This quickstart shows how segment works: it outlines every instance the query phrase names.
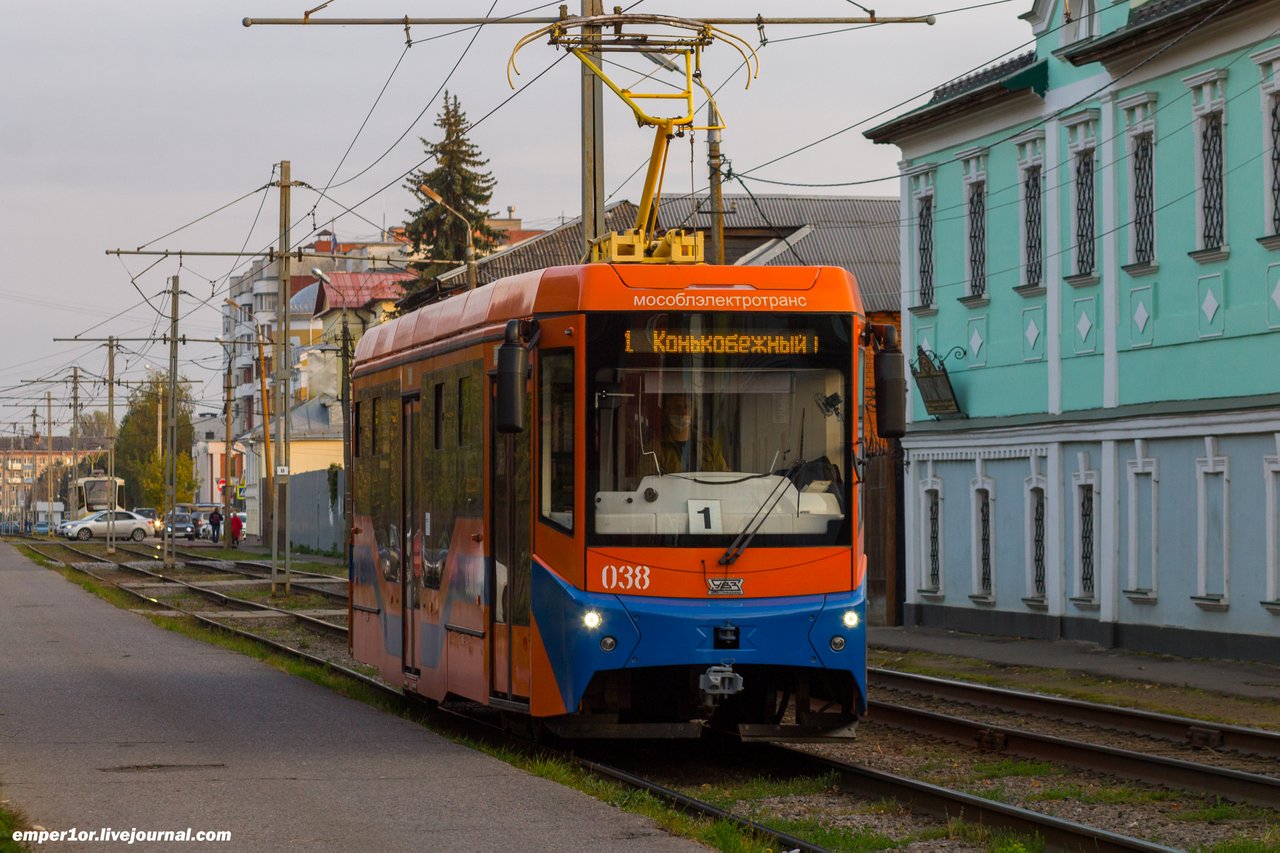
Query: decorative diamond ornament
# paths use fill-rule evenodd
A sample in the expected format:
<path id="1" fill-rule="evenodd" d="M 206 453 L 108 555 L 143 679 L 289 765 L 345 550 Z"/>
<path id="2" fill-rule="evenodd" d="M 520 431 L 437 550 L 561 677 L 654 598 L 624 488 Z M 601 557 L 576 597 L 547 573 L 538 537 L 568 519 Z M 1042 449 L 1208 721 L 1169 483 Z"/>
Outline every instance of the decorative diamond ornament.
<path id="1" fill-rule="evenodd" d="M 932 352 L 932 347 L 930 342 L 927 336 L 923 336 L 921 340 L 921 347 L 927 352 Z"/>
<path id="2" fill-rule="evenodd" d="M 1035 322 L 1034 318 L 1030 318 L 1025 333 L 1025 337 L 1030 347 L 1034 348 L 1040 335 L 1040 331 Z"/>
<path id="3" fill-rule="evenodd" d="M 1086 312 L 1081 312 L 1076 328 L 1080 337 L 1081 341 L 1085 341 L 1093 325 Z"/>
<path id="4" fill-rule="evenodd" d="M 1280 308 L 1280 281 L 1278 281 L 1276 287 L 1272 292 L 1271 297 L 1272 301 L 1276 304 L 1277 308 Z"/>
<path id="5" fill-rule="evenodd" d="M 976 359 L 985 340 L 980 336 L 978 329 L 974 328 L 969 341 L 970 345 L 970 351 L 973 357 Z"/>
<path id="6" fill-rule="evenodd" d="M 1219 307 L 1219 303 L 1214 296 L 1212 289 L 1208 289 L 1204 300 L 1201 307 L 1207 322 L 1212 322 Z"/>
<path id="7" fill-rule="evenodd" d="M 1140 334 L 1145 332 L 1145 327 L 1150 319 L 1150 315 L 1142 302 L 1139 302 L 1137 309 L 1134 314 L 1133 318 Z"/>

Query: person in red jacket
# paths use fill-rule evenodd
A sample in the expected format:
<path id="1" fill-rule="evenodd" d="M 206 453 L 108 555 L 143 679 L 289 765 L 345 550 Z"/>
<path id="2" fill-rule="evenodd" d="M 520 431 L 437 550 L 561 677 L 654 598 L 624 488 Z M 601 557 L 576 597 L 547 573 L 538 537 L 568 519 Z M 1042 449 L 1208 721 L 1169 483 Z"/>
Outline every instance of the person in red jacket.
<path id="1" fill-rule="evenodd" d="M 232 513 L 230 522 L 231 542 L 231 547 L 238 547 L 243 528 L 243 522 L 239 513 Z"/>

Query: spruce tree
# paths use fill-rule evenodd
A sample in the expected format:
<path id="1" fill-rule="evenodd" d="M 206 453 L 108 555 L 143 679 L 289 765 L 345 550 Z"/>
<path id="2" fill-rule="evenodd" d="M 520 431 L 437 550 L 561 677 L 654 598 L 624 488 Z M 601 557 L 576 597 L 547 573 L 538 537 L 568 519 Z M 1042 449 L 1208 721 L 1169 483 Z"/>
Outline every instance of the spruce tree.
<path id="1" fill-rule="evenodd" d="M 419 188 L 424 185 L 440 195 L 443 201 L 471 224 L 477 257 L 489 253 L 497 243 L 498 233 L 486 224 L 486 218 L 491 215 L 488 208 L 496 182 L 491 173 L 480 171 L 490 160 L 481 157 L 480 149 L 467 137 L 468 122 L 457 97 L 445 91 L 442 109 L 434 124 L 443 132 L 441 141 L 434 143 L 422 137 L 421 142 L 435 164 L 434 169 L 414 171 L 404 185 L 413 195 L 419 207 L 405 211 L 412 217 L 404 224 L 415 253 L 427 248 L 427 257 L 464 261 L 469 243 L 466 226 L 460 219 L 423 193 Z M 454 269 L 456 265 L 423 263 L 413 265 L 419 276 L 418 287 L 429 285 L 434 277 Z"/>

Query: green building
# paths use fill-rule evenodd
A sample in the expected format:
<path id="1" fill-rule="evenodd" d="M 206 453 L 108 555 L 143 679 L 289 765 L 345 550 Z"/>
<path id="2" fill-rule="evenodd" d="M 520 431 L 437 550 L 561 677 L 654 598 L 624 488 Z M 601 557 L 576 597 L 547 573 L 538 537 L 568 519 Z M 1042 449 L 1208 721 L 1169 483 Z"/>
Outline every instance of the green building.
<path id="1" fill-rule="evenodd" d="M 1250 0 L 1035 0 L 1027 13 L 1036 47 L 940 87 L 928 103 L 865 134 L 902 149 L 900 242 L 903 334 L 913 359 L 906 454 L 907 622 L 982 632 L 1083 639 L 1136 649 L 1276 660 L 1280 647 L 1280 3 Z"/>

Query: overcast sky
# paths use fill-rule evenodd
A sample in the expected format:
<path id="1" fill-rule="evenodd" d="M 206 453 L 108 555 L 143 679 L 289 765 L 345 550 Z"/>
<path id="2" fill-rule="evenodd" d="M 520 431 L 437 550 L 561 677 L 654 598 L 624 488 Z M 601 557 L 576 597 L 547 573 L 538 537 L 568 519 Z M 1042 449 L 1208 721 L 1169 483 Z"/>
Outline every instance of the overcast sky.
<path id="1" fill-rule="evenodd" d="M 335 217 L 340 239 L 373 237 L 382 225 L 401 224 L 411 200 L 400 178 L 424 159 L 420 137 L 435 138 L 442 85 L 458 96 L 471 122 L 486 116 L 471 133 L 497 181 L 491 207 L 504 214 L 509 205 L 528 227 L 546 227 L 579 214 L 579 66 L 540 39 L 520 52 L 518 87 L 551 69 L 511 101 L 504 68 L 512 47 L 532 26 L 505 25 L 463 31 L 415 26 L 408 51 L 403 29 L 394 27 L 242 27 L 242 17 L 301 17 L 306 0 L 247 0 L 207 3 L 2 0 L 0 36 L 0 232 L 8 242 L 0 295 L 0 434 L 12 434 L 14 420 L 29 428 L 34 395 L 44 424 L 43 386 L 17 386 L 20 380 L 69 376 L 73 364 L 89 375 L 106 375 L 105 350 L 98 344 L 54 343 L 54 337 L 150 337 L 162 320 L 141 295 L 162 309 L 167 276 L 182 276 L 182 334 L 209 338 L 220 332 L 218 294 L 238 261 L 218 258 L 168 259 L 140 275 L 154 259 L 109 257 L 105 250 L 142 246 L 190 251 L 260 249 L 273 242 L 279 215 L 277 192 L 252 192 L 271 180 L 273 164 L 290 159 L 294 179 L 330 189 L 333 202 L 305 189 L 294 190 L 292 241 L 303 244 Z M 759 178 L 804 183 L 858 181 L 894 175 L 899 151 L 865 141 L 859 132 L 922 101 L 895 107 L 1030 40 L 1030 27 L 1017 17 L 1032 0 L 1008 0 L 978 9 L 942 14 L 935 26 L 900 25 L 850 29 L 769 26 L 758 78 L 746 92 L 739 57 L 723 45 L 707 49 L 702 66 L 727 122 L 722 149 L 741 173 L 885 111 L 890 113 L 752 173 Z M 317 16 L 349 17 L 555 15 L 558 3 L 536 6 L 536 0 L 470 0 L 446 4 L 407 0 L 336 0 Z M 621 101 L 606 91 L 606 194 L 636 200 L 653 132 L 638 128 Z M 688 16 L 855 16 L 863 13 L 846 0 L 762 0 L 758 3 L 643 1 L 633 11 Z M 221 406 L 221 368 L 215 346 L 185 346 L 180 367 L 210 411 Z M 168 363 L 166 346 L 131 343 L 116 368 L 134 379 Z M 883 16 L 934 14 L 960 9 L 982 0 L 865 2 Z M 688 139 L 673 142 L 666 193 L 688 193 L 691 182 Z M 754 183 L 751 191 L 896 195 L 893 180 L 850 187 L 808 190 Z M 638 56 L 621 56 L 616 78 L 625 86 L 656 69 Z M 54 423 L 69 417 L 70 386 L 54 385 Z M 697 134 L 695 184 L 705 186 L 705 146 Z M 101 383 L 81 389 L 90 407 L 106 407 Z M 247 194 L 247 198 L 171 236 L 156 239 Z M 734 30 L 758 47 L 755 27 Z"/>

